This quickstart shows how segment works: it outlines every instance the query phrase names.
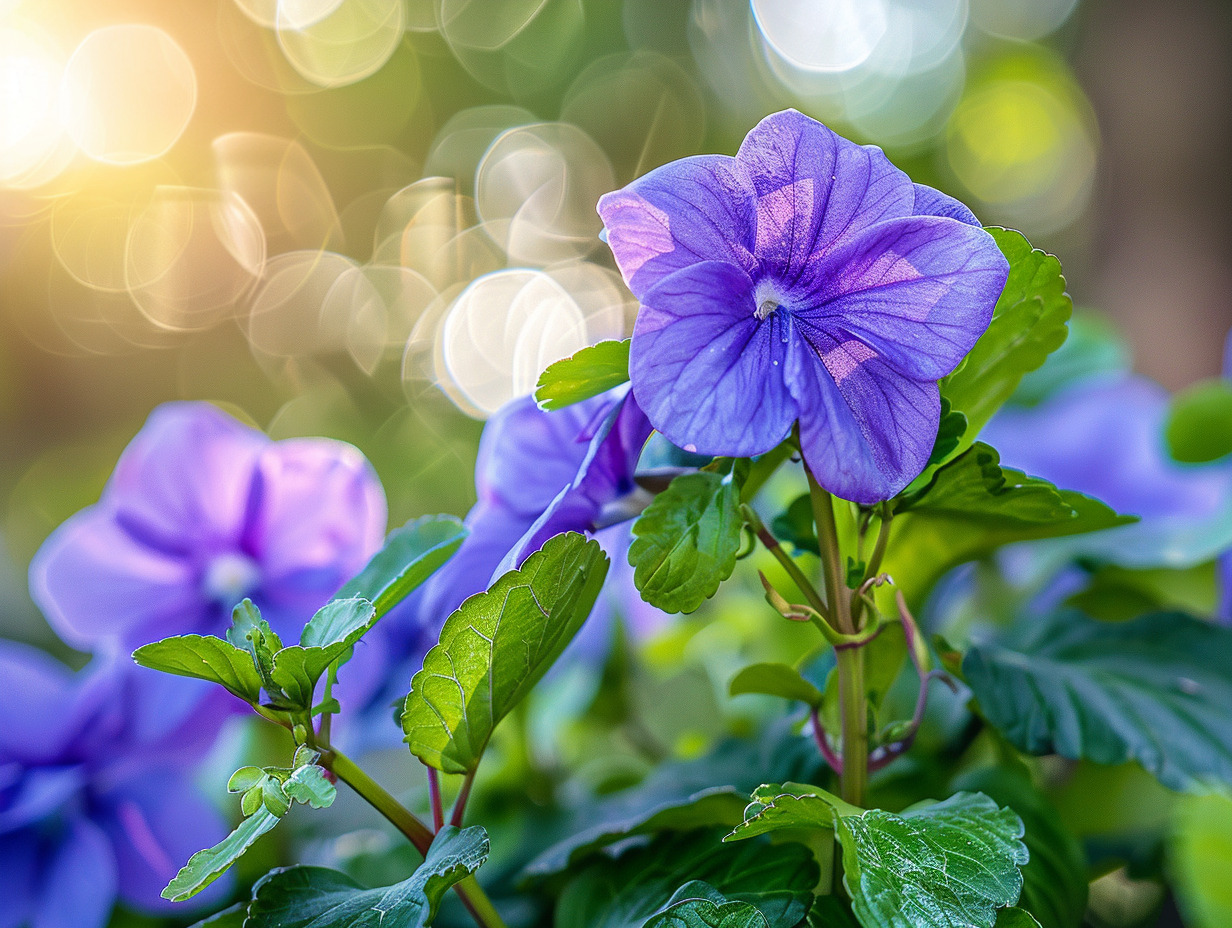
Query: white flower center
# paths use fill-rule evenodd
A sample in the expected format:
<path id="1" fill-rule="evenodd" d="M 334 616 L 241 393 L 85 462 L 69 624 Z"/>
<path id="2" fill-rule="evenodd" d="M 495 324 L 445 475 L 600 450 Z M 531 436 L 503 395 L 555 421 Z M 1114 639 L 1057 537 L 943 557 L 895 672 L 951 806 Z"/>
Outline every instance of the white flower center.
<path id="1" fill-rule="evenodd" d="M 202 583 L 203 591 L 208 598 L 225 606 L 232 606 L 256 589 L 260 582 L 261 576 L 259 566 L 250 558 L 241 554 L 228 552 L 217 556 L 210 561 L 206 568 Z"/>

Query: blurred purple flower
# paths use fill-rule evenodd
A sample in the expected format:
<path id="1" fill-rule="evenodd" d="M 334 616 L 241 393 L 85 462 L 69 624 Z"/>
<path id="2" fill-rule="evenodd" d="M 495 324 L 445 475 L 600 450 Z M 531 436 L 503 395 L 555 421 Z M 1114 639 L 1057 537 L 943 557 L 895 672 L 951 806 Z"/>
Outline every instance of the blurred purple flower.
<path id="1" fill-rule="evenodd" d="M 661 167 L 599 200 L 608 240 L 623 276 L 641 305 L 632 340 L 630 370 L 634 392 L 654 427 L 687 451 L 744 457 L 765 452 L 780 442 L 798 419 L 804 458 L 824 488 L 852 501 L 870 503 L 893 496 L 924 469 L 940 419 L 937 381 L 954 369 L 986 328 L 1009 271 L 1007 261 L 965 206 L 933 189 L 914 184 L 875 147 L 860 147 L 796 111 L 785 111 L 766 118 L 747 135 L 736 156 L 694 156 Z"/>
<path id="2" fill-rule="evenodd" d="M 31 562 L 31 594 L 57 632 L 76 648 L 126 651 L 169 634 L 223 633 L 235 603 L 251 597 L 277 632 L 292 639 L 314 611 L 382 545 L 387 510 L 381 485 L 365 460 L 352 446 L 325 439 L 296 439 L 274 442 L 207 403 L 170 403 L 157 408 L 121 456 L 99 503 L 74 515 L 52 534 Z"/>
<path id="3" fill-rule="evenodd" d="M 1167 391 L 1146 377 L 1123 373 L 1074 381 L 1033 407 L 1004 407 L 988 424 L 979 436 L 998 450 L 1003 464 L 1100 499 L 1120 512 L 1141 516 L 1140 522 L 1100 532 L 1031 546 L 1024 551 L 1047 550 L 1068 560 L 1080 555 L 1132 567 L 1187 567 L 1207 562 L 1232 544 L 1232 468 L 1225 464 L 1183 465 L 1170 458 L 1163 433 L 1171 399 Z"/>
<path id="4" fill-rule="evenodd" d="M 420 639 L 416 644 L 404 637 L 404 653 L 429 644 L 443 621 L 465 598 L 487 588 L 495 576 L 518 565 L 552 535 L 567 531 L 595 533 L 613 559 L 613 576 L 606 589 L 620 586 L 621 611 L 634 627 L 658 621 L 644 612 L 650 608 L 640 600 L 630 583 L 616 584 L 628 539 L 627 527 L 617 525 L 637 515 L 651 497 L 633 481 L 638 459 L 653 429 L 626 386 L 555 412 L 540 411 L 532 396 L 512 401 L 488 421 L 481 438 L 476 465 L 477 502 L 465 518 L 470 533 L 455 556 L 429 580 L 416 602 L 411 628 Z M 589 622 L 586 629 L 595 629 L 599 623 Z"/>
<path id="5" fill-rule="evenodd" d="M 76 675 L 33 647 L 0 641 L 0 673 L 8 692 L 8 711 L 0 736 L 0 928 L 102 928 L 117 898 L 132 909 L 156 914 L 169 911 L 172 905 L 159 897 L 162 889 L 189 855 L 220 840 L 228 831 L 220 815 L 192 785 L 193 766 L 210 749 L 224 713 L 224 692 L 141 669 L 122 659 L 96 664 Z M 226 882 L 205 891 L 197 902 L 217 905 L 228 891 Z"/>

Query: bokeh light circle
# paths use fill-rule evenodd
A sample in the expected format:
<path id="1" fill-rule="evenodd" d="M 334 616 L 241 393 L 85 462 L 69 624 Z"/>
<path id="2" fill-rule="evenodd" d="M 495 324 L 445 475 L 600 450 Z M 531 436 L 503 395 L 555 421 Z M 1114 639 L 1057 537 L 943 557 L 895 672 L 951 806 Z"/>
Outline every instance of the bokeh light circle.
<path id="1" fill-rule="evenodd" d="M 886 0 L 750 0 L 755 22 L 765 40 L 777 53 L 797 67 L 818 71 L 847 71 L 866 61 L 886 32 L 888 15 Z"/>
<path id="2" fill-rule="evenodd" d="M 357 82 L 377 72 L 391 57 L 402 41 L 405 30 L 405 8 L 402 0 L 339 0 L 318 19 L 311 16 L 331 6 L 330 0 L 301 0 L 293 5 L 279 4 L 276 29 L 280 46 L 290 63 L 301 76 L 321 87 L 340 87 Z"/>
<path id="3" fill-rule="evenodd" d="M 566 357 L 588 344 L 585 315 L 566 290 L 549 275 L 530 269 L 511 269 L 482 276 L 465 288 L 450 306 L 441 329 L 437 374 L 441 387 L 465 412 L 478 417 L 488 417 L 511 399 L 532 392 L 542 370 L 553 361 Z"/>
<path id="4" fill-rule="evenodd" d="M 65 138 L 59 116 L 58 98 L 63 62 L 51 42 L 23 29 L 0 26 L 0 186 L 26 186 L 33 175 L 55 157 Z"/>
<path id="5" fill-rule="evenodd" d="M 972 83 L 953 113 L 947 127 L 945 153 L 949 169 L 990 221 L 1009 224 L 1031 235 L 1049 233 L 1070 224 L 1086 206 L 1093 188 L 1098 146 L 1095 123 L 1088 101 L 1062 62 L 1042 52 L 1025 52 L 1002 59 Z"/>
<path id="6" fill-rule="evenodd" d="M 65 68 L 60 91 L 61 115 L 68 133 L 80 149 L 92 159 L 118 165 L 133 164 L 155 159 L 168 151 L 182 135 L 196 107 L 197 83 L 192 63 L 177 43 L 165 31 L 144 23 L 106 26 L 90 33 L 75 49 Z"/>
<path id="7" fill-rule="evenodd" d="M 599 245 L 598 235 L 602 226 L 594 207 L 600 196 L 616 187 L 613 171 L 604 151 L 581 128 L 565 123 L 542 123 L 512 129 L 497 137 L 481 161 L 476 176 L 476 203 L 486 229 L 516 263 L 544 265 L 587 254 Z"/>

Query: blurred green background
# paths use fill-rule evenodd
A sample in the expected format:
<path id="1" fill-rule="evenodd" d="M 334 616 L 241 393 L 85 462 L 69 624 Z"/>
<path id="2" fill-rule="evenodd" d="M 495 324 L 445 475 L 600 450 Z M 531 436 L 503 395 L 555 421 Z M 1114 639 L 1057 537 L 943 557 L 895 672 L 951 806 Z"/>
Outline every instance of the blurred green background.
<path id="1" fill-rule="evenodd" d="M 1062 257 L 1076 301 L 1103 310 L 1129 333 L 1140 369 L 1174 388 L 1216 372 L 1232 309 L 1226 257 L 1232 25 L 1227 5 L 1203 0 L 623 0 L 0 0 L 0 634 L 59 649 L 25 594 L 25 565 L 49 530 L 97 496 L 119 452 L 154 405 L 170 399 L 210 398 L 277 437 L 324 434 L 355 442 L 373 461 L 389 493 L 391 525 L 429 510 L 463 512 L 473 499 L 471 466 L 482 417 L 529 389 L 545 364 L 590 342 L 627 334 L 635 308 L 598 237 L 597 196 L 664 162 L 696 152 L 731 152 L 759 117 L 792 105 L 858 140 L 879 144 L 911 175 L 966 199 L 985 223 L 1011 225 Z"/>

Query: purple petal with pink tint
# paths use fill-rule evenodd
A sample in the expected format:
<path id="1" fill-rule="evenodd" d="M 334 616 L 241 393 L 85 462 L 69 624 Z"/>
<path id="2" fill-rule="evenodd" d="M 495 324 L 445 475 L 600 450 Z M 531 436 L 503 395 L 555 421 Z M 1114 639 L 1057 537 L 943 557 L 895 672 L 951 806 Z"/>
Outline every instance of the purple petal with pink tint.
<path id="1" fill-rule="evenodd" d="M 826 253 L 868 227 L 886 219 L 910 216 L 915 199 L 914 184 L 878 148 L 859 146 L 800 113 L 790 109 L 764 118 L 744 139 L 736 158 L 746 168 L 757 194 L 755 251 L 762 272 L 790 285 L 815 256 Z"/>
<path id="2" fill-rule="evenodd" d="M 639 299 L 667 275 L 703 260 L 724 261 L 750 272 L 753 268 L 755 194 L 742 164 L 728 156 L 708 155 L 686 158 L 651 171 L 621 190 L 602 196 L 597 209 L 605 225 L 607 241 L 628 286 Z"/>
<path id="3" fill-rule="evenodd" d="M 991 321 L 993 308 L 1008 275 L 1008 261 L 984 230 L 939 217 L 915 217 L 885 222 L 868 229 L 829 254 L 814 259 L 807 272 L 786 294 L 786 303 L 800 317 L 844 340 L 855 338 L 864 342 L 887 364 L 908 378 L 936 381 L 950 372 L 968 352 Z"/>

